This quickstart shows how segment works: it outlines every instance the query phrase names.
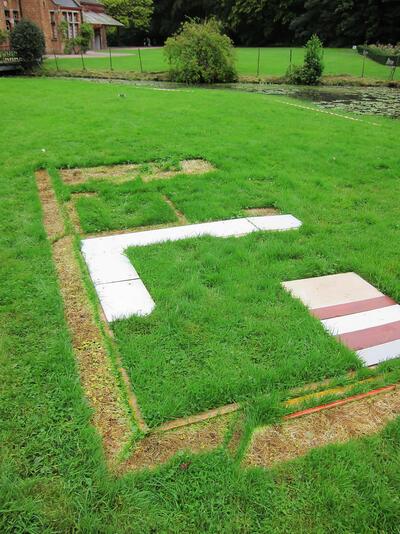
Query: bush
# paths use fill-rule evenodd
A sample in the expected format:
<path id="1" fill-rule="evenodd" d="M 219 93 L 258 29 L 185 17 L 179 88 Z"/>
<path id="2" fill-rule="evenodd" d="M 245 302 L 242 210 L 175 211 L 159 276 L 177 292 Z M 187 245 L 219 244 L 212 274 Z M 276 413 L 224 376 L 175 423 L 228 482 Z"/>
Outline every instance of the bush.
<path id="1" fill-rule="evenodd" d="M 237 74 L 235 66 L 235 56 L 232 42 L 228 36 L 222 34 L 220 26 L 215 18 L 201 23 L 193 20 L 183 23 L 178 33 L 167 39 L 164 50 L 170 65 L 170 80 L 191 84 L 202 83 L 231 82 L 237 80 Z"/>
<path id="2" fill-rule="evenodd" d="M 304 63 L 302 67 L 295 66 L 289 74 L 289 82 L 300 85 L 317 85 L 320 81 L 324 68 L 322 59 L 323 55 L 323 48 L 322 43 L 317 35 L 313 35 L 306 44 L 306 49 Z"/>
<path id="3" fill-rule="evenodd" d="M 8 38 L 8 34 L 7 32 L 0 29 L 0 45 L 4 44 L 6 42 Z"/>
<path id="4" fill-rule="evenodd" d="M 89 50 L 91 41 L 94 36 L 94 32 L 93 28 L 90 24 L 86 23 L 82 23 L 80 26 L 80 34 L 77 39 L 79 39 L 79 45 L 82 52 L 85 53 Z"/>
<path id="5" fill-rule="evenodd" d="M 26 20 L 22 20 L 15 26 L 10 35 L 10 40 L 11 48 L 19 58 L 24 69 L 29 70 L 41 64 L 43 56 L 45 52 L 45 40 L 42 30 L 32 22 Z"/>
<path id="6" fill-rule="evenodd" d="M 59 26 L 59 30 L 62 35 L 65 42 L 64 47 L 64 52 L 67 54 L 73 54 L 85 53 L 89 50 L 91 41 L 94 35 L 94 31 L 91 25 L 87 23 L 83 23 L 80 25 L 79 34 L 76 38 L 68 38 L 68 25 L 66 21 L 62 21 Z"/>
<path id="7" fill-rule="evenodd" d="M 359 54 L 367 56 L 374 61 L 384 65 L 394 66 L 400 65 L 400 42 L 396 45 L 385 45 L 381 44 L 371 45 L 358 45 L 357 50 Z"/>

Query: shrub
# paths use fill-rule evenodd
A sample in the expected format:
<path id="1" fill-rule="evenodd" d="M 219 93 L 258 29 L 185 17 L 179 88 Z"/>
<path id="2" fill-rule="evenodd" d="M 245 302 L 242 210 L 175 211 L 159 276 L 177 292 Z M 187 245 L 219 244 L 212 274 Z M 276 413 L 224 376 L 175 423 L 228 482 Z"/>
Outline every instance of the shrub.
<path id="1" fill-rule="evenodd" d="M 203 22 L 192 20 L 183 23 L 179 31 L 173 36 L 167 39 L 164 50 L 170 65 L 170 80 L 191 84 L 202 83 L 231 82 L 237 79 L 234 50 L 232 42 L 228 36 L 222 34 L 220 25 L 214 18 Z"/>
<path id="2" fill-rule="evenodd" d="M 320 81 L 324 68 L 322 59 L 323 55 L 323 47 L 318 35 L 314 35 L 307 41 L 304 63 L 302 67 L 295 66 L 289 74 L 289 81 L 292 83 L 302 85 L 317 85 Z"/>
<path id="3" fill-rule="evenodd" d="M 89 50 L 91 41 L 94 35 L 94 31 L 91 25 L 87 23 L 83 23 L 80 25 L 79 34 L 76 38 L 68 38 L 68 25 L 66 21 L 62 21 L 59 26 L 59 30 L 62 35 L 65 42 L 64 47 L 64 53 L 69 54 L 76 53 L 74 54 L 85 53 Z"/>
<path id="4" fill-rule="evenodd" d="M 0 46 L 6 42 L 8 38 L 8 34 L 7 32 L 0 29 Z"/>
<path id="5" fill-rule="evenodd" d="M 359 45 L 356 47 L 359 54 L 367 56 L 374 61 L 384 65 L 396 66 L 400 64 L 400 42 L 396 45 L 385 45 L 381 44 L 371 45 Z"/>
<path id="6" fill-rule="evenodd" d="M 45 41 L 43 33 L 41 29 L 33 23 L 27 20 L 21 20 L 12 31 L 10 35 L 10 40 L 11 48 L 19 58 L 24 69 L 29 70 L 39 65 L 42 61 L 43 56 L 45 52 Z"/>
<path id="7" fill-rule="evenodd" d="M 94 32 L 93 28 L 90 24 L 86 23 L 82 23 L 80 27 L 80 35 L 76 38 L 79 39 L 79 45 L 82 52 L 85 53 L 89 50 L 91 41 L 94 36 Z"/>

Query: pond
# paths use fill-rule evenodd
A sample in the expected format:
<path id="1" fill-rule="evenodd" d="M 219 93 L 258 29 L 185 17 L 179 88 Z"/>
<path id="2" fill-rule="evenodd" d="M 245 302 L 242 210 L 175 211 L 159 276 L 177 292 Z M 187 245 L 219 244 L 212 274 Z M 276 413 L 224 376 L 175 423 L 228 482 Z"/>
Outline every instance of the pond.
<path id="1" fill-rule="evenodd" d="M 304 101 L 311 102 L 322 108 L 331 110 L 346 111 L 358 114 L 377 115 L 382 115 L 400 119 L 400 89 L 385 87 L 345 87 L 324 86 L 318 87 L 295 86 L 280 84 L 252 83 L 235 83 L 233 84 L 217 84 L 200 87 L 210 90 L 216 89 L 233 90 L 271 95 L 287 96 Z M 120 80 L 87 79 L 94 82 L 123 84 L 152 87 L 161 90 L 175 90 L 190 89 L 187 85 L 168 82 Z"/>
<path id="2" fill-rule="evenodd" d="M 324 109 L 345 110 L 353 113 L 375 115 L 383 115 L 396 118 L 400 118 L 400 90 L 386 87 L 309 87 L 271 84 L 232 84 L 229 88 L 249 92 L 254 92 L 273 95 L 282 95 L 289 96 L 304 101 L 311 102 Z"/>

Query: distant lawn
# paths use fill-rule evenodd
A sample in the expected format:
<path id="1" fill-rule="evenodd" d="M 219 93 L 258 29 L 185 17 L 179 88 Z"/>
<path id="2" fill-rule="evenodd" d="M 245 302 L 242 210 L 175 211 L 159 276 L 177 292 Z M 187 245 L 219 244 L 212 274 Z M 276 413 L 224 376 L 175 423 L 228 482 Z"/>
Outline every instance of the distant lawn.
<path id="1" fill-rule="evenodd" d="M 361 77 L 363 58 L 356 51 L 349 49 L 328 48 L 324 50 L 325 75 L 345 75 L 357 77 Z M 271 76 L 283 76 L 287 71 L 290 61 L 290 48 L 262 48 L 260 55 L 260 75 Z M 162 49 L 142 49 L 140 53 L 144 72 L 159 72 L 167 70 L 167 64 Z M 239 74 L 255 76 L 257 72 L 258 48 L 237 48 L 238 69 Z M 130 57 L 113 57 L 112 62 L 114 71 L 125 71 L 140 72 L 139 51 L 130 49 L 113 49 L 113 53 L 129 53 Z M 389 79 L 390 69 L 367 58 L 365 65 L 365 78 Z M 87 70 L 110 70 L 109 57 L 99 58 L 84 57 L 84 62 Z M 82 70 L 82 61 L 78 58 L 58 58 L 59 69 L 72 70 Z M 292 58 L 293 64 L 301 64 L 304 56 L 304 48 L 294 48 Z M 55 59 L 50 59 L 45 62 L 46 67 L 52 69 L 56 68 Z M 396 79 L 400 81 L 400 67 L 396 72 Z"/>

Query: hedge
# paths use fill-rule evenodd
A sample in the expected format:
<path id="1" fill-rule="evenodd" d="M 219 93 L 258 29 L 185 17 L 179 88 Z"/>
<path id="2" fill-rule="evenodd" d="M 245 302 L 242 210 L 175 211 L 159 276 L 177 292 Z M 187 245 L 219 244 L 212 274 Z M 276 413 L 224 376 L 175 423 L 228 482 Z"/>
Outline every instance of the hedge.
<path id="1" fill-rule="evenodd" d="M 362 55 L 366 52 L 367 57 L 383 65 L 390 66 L 400 66 L 400 55 L 390 55 L 386 54 L 375 47 L 364 45 L 358 45 L 357 50 L 360 55 Z"/>

